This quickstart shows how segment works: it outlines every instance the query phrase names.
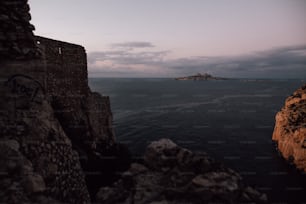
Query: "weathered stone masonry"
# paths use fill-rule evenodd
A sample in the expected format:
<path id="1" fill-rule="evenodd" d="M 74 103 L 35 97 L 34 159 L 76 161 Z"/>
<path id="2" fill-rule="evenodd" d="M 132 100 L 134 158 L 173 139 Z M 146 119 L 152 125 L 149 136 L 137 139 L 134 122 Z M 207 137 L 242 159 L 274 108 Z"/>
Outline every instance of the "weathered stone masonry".
<path id="1" fill-rule="evenodd" d="M 0 61 L 0 65 L 2 70 L 1 79 L 3 83 L 12 76 L 18 74 L 22 74 L 30 77 L 38 81 L 42 86 L 45 92 L 45 96 L 51 103 L 60 121 L 69 137 L 73 137 L 80 143 L 84 142 L 90 146 L 95 146 L 94 142 L 99 139 L 108 143 L 114 140 L 114 133 L 111 126 L 112 119 L 112 115 L 110 107 L 109 97 L 92 93 L 88 86 L 86 53 L 84 47 L 70 43 L 54 40 L 43 37 L 35 36 L 34 39 L 37 45 L 37 51 L 42 57 L 29 60 L 22 59 L 14 60 L 7 59 Z"/>
<path id="2" fill-rule="evenodd" d="M 46 67 L 46 86 L 46 90 L 49 95 L 69 95 L 69 94 L 74 96 L 81 95 L 83 96 L 88 95 L 89 91 L 87 77 L 87 61 L 85 49 L 82 46 L 60 41 L 54 40 L 38 36 L 34 36 L 38 47 L 42 53 L 43 62 Z"/>
<path id="3" fill-rule="evenodd" d="M 88 86 L 87 60 L 85 50 L 82 46 L 60 41 L 50 39 L 43 37 L 36 36 L 35 39 L 38 47 L 42 55 L 42 63 L 45 67 L 43 83 L 48 97 L 51 102 L 59 120 L 68 136 L 75 139 L 80 145 L 95 146 L 96 140 L 102 140 L 109 144 L 110 141 L 114 142 L 114 134 L 111 126 L 112 118 L 110 107 L 109 97 L 96 94 L 91 92 Z"/>
<path id="4" fill-rule="evenodd" d="M 3 151 L 0 156 L 1 167 L 0 186 L 0 202 L 9 203 L 33 202 L 38 203 L 47 202 L 54 203 L 58 201 L 73 203 L 89 203 L 88 187 L 85 182 L 85 169 L 81 167 L 81 163 L 90 164 L 88 157 L 100 151 L 97 147 L 101 147 L 101 143 L 110 145 L 114 143 L 114 134 L 111 127 L 112 115 L 108 97 L 91 92 L 88 86 L 86 52 L 82 46 L 32 35 L 34 27 L 29 22 L 30 18 L 29 7 L 26 0 L 0 0 L 0 90 L 0 146 Z M 80 160 L 85 158 L 85 162 Z"/>

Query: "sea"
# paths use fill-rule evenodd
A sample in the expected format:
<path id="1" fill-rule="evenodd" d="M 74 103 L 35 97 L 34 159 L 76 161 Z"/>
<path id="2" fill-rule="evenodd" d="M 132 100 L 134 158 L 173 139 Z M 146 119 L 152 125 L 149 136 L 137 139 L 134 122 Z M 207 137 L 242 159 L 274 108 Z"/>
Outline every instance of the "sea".
<path id="1" fill-rule="evenodd" d="M 306 174 L 301 172 L 282 158 L 276 147 L 275 143 L 271 140 L 275 122 L 275 115 L 283 106 L 286 98 L 292 94 L 295 90 L 305 84 L 306 80 L 284 80 L 277 80 L 267 79 L 263 80 L 247 79 L 216 81 L 178 81 L 167 78 L 89 78 L 89 84 L 92 90 L 101 94 L 110 96 L 114 127 L 117 140 L 128 145 L 135 158 L 144 153 L 146 146 L 151 142 L 163 138 L 169 138 L 179 145 L 194 151 L 202 151 L 207 153 L 213 158 L 240 173 L 246 183 L 260 191 L 267 194 L 270 203 L 306 203 Z"/>

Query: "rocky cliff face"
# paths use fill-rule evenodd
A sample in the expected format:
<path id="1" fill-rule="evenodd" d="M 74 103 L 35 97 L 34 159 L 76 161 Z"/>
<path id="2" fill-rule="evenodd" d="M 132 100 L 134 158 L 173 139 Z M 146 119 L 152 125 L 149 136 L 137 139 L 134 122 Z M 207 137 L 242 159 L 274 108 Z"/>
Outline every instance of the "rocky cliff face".
<path id="1" fill-rule="evenodd" d="M 48 100 L 42 99 L 39 103 L 33 102 L 26 96 L 20 96 L 16 99 L 14 94 L 5 93 L 11 89 L 2 88 L 2 93 L 4 93 L 1 103 L 1 119 L 0 123 L 1 129 L 1 143 L 3 151 L 1 155 L 4 164 L 1 168 L 3 173 L 0 181 L 1 191 L 5 193 L 0 196 L 1 202 L 9 203 L 30 202 L 36 202 L 40 199 L 46 200 L 47 199 L 44 195 L 56 200 L 74 203 L 87 203 L 90 201 L 84 174 L 81 167 L 78 152 L 73 149 L 72 142 L 65 133 L 57 119 L 54 115 L 54 111 Z"/>
<path id="2" fill-rule="evenodd" d="M 129 163 L 127 158 L 119 163 L 122 154 L 126 158 L 128 154 L 122 150 L 122 146 L 116 143 L 114 133 L 112 129 L 112 116 L 109 98 L 90 91 L 87 81 L 87 63 L 85 50 L 82 46 L 41 37 L 34 36 L 32 31 L 34 27 L 29 23 L 30 18 L 29 7 L 26 0 L 2 0 L 0 4 L 0 76 L 1 80 L 0 89 L 0 141 L 1 149 L 0 202 L 9 203 L 33 202 L 40 203 L 47 202 L 90 203 L 90 194 L 94 194 L 97 188 L 112 182 L 115 173 Z"/>
<path id="3" fill-rule="evenodd" d="M 112 130 L 112 117 L 110 109 L 109 99 L 89 90 L 84 95 L 67 92 L 66 96 L 59 94 L 48 94 L 44 85 L 34 78 L 36 74 L 23 73 L 22 68 L 27 66 L 26 61 L 18 62 L 18 66 L 13 67 L 17 73 L 7 78 L 5 73 L 1 72 L 2 82 L 0 88 L 1 97 L 0 102 L 0 144 L 2 148 L 0 162 L 2 163 L 0 181 L 0 201 L 6 203 L 36 202 L 41 203 L 49 200 L 72 203 L 90 203 L 90 194 L 95 194 L 96 189 L 111 182 L 118 170 L 129 163 L 128 158 L 122 161 L 122 157 L 126 158 L 128 154 L 122 151 L 121 146 L 115 142 Z"/>
<path id="4" fill-rule="evenodd" d="M 286 99 L 285 104 L 281 111 L 277 113 L 275 120 L 276 120 L 272 139 L 277 142 L 278 149 L 286 160 L 295 163 L 296 167 L 306 172 L 306 84 L 294 92 L 291 96 Z"/>
<path id="5" fill-rule="evenodd" d="M 32 58 L 37 55 L 33 34 L 34 26 L 29 23 L 31 16 L 29 13 L 29 7 L 26 0 L 2 0 L 0 3 L 0 54 L 0 58 L 8 58 L 12 59 L 19 58 Z"/>

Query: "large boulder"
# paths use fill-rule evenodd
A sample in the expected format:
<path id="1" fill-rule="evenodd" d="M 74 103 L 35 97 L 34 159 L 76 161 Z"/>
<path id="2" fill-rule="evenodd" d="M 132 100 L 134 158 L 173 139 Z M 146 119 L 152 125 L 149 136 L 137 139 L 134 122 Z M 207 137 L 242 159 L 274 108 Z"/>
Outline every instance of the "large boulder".
<path id="1" fill-rule="evenodd" d="M 137 163 L 133 163 L 128 171 L 122 174 L 122 178 L 113 185 L 106 187 L 101 187 L 96 197 L 98 203 L 166 203 L 170 204 L 179 203 L 177 204 L 190 203 L 200 204 L 207 203 L 237 203 L 246 202 L 263 203 L 267 202 L 267 196 L 244 184 L 242 179 L 239 174 L 208 157 L 205 153 L 194 153 L 177 145 L 172 141 L 168 139 L 161 139 L 161 140 L 153 142 L 147 147 L 143 164 Z"/>
<path id="2" fill-rule="evenodd" d="M 306 173 L 306 84 L 297 90 L 290 96 L 286 100 L 284 107 L 277 114 L 275 120 L 276 120 L 273 134 L 272 139 L 277 142 L 278 149 L 286 160 L 295 164 L 297 168 L 302 170 Z"/>

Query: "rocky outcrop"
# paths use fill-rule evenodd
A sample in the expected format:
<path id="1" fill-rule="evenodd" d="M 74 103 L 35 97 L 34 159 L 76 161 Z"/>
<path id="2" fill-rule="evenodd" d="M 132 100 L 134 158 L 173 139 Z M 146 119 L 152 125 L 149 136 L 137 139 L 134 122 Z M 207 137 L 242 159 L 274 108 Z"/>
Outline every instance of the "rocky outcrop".
<path id="1" fill-rule="evenodd" d="M 238 173 L 213 160 L 204 153 L 194 153 L 188 150 L 178 146 L 169 139 L 163 139 L 151 143 L 147 148 L 144 158 L 144 163 L 133 163 L 128 171 L 122 174 L 122 178 L 112 186 L 104 187 L 100 189 L 96 196 L 99 203 L 172 203 L 170 204 L 197 203 L 201 204 L 208 203 L 263 203 L 267 202 L 267 197 L 250 187 L 245 185 Z"/>
<path id="2" fill-rule="evenodd" d="M 291 96 L 286 99 L 285 104 L 281 111 L 277 113 L 275 120 L 276 120 L 272 139 L 277 142 L 278 149 L 286 160 L 295 164 L 297 168 L 302 170 L 306 173 L 306 84 L 294 92 Z"/>
<path id="3" fill-rule="evenodd" d="M 39 54 L 36 51 L 36 45 L 34 40 L 34 36 L 32 32 L 34 30 L 34 26 L 29 23 L 31 16 L 29 13 L 29 7 L 26 0 L 1 0 L 0 3 L 0 54 L 0 58 L 14 59 L 19 58 L 17 59 L 32 58 Z"/>

